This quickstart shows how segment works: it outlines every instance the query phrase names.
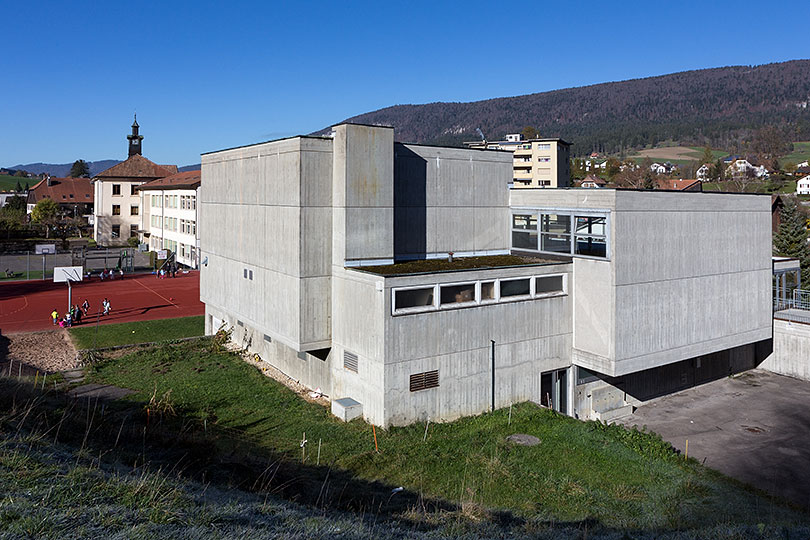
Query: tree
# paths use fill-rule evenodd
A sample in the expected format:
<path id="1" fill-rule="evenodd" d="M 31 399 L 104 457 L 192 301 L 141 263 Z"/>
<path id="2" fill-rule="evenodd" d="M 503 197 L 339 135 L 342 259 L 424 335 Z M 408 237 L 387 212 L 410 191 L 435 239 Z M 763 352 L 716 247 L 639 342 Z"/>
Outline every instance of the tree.
<path id="1" fill-rule="evenodd" d="M 86 177 L 90 177 L 90 172 L 88 164 L 84 160 L 80 159 L 74 162 L 70 170 L 69 176 L 75 178 Z"/>
<path id="2" fill-rule="evenodd" d="M 57 204 L 51 199 L 47 198 L 41 200 L 37 203 L 32 211 L 31 217 L 33 222 L 45 226 L 46 234 L 46 238 L 49 238 L 49 232 L 51 227 L 55 222 L 57 214 L 59 209 Z"/>
<path id="3" fill-rule="evenodd" d="M 786 198 L 786 202 L 780 213 L 780 226 L 773 238 L 773 249 L 775 255 L 800 259 L 801 277 L 803 283 L 810 283 L 810 248 L 807 243 L 807 236 L 806 219 L 799 210 L 795 200 L 791 198 Z"/>
<path id="4" fill-rule="evenodd" d="M 7 199 L 6 204 L 3 208 L 14 211 L 20 211 L 25 212 L 27 205 L 26 198 L 16 195 Z"/>
<path id="5" fill-rule="evenodd" d="M 538 138 L 538 132 L 534 127 L 530 126 L 525 126 L 521 132 L 524 139 L 533 139 Z"/>
<path id="6" fill-rule="evenodd" d="M 707 164 L 711 164 L 714 160 L 714 156 L 709 146 L 706 146 L 704 149 L 702 158 L 701 159 L 699 165 Z"/>
<path id="7" fill-rule="evenodd" d="M 16 184 L 15 189 L 14 191 L 19 193 L 20 192 L 22 191 L 22 187 L 19 181 L 19 179 Z"/>
<path id="8" fill-rule="evenodd" d="M 26 171 L 22 170 L 17 170 L 14 176 L 17 177 L 27 177 L 27 175 Z"/>
<path id="9" fill-rule="evenodd" d="M 612 157 L 607 159 L 605 166 L 605 171 L 607 176 L 612 179 L 615 176 L 621 171 L 621 162 L 617 159 Z"/>

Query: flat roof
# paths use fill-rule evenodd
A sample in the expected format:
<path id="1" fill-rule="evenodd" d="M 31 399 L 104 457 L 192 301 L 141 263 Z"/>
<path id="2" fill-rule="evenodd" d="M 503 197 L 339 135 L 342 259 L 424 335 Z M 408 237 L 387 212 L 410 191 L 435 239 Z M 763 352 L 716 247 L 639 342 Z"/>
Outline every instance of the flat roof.
<path id="1" fill-rule="evenodd" d="M 498 268 L 547 265 L 552 264 L 570 264 L 570 258 L 555 259 L 514 255 L 491 255 L 493 256 L 457 257 L 451 262 L 446 258 L 411 260 L 387 265 L 354 267 L 347 267 L 347 269 L 391 277 L 409 275 L 441 273 Z"/>
<path id="2" fill-rule="evenodd" d="M 735 192 L 719 191 L 691 191 L 675 189 L 648 189 L 640 188 L 618 187 L 590 188 L 572 187 L 557 187 L 551 188 L 535 187 L 509 188 L 516 191 L 536 190 L 541 191 L 561 190 L 580 191 L 589 191 L 593 192 L 597 189 L 600 191 L 635 192 L 658 193 L 675 193 L 695 195 L 713 195 L 715 194 L 728 195 L 765 196 L 771 197 L 773 195 L 769 193 Z"/>

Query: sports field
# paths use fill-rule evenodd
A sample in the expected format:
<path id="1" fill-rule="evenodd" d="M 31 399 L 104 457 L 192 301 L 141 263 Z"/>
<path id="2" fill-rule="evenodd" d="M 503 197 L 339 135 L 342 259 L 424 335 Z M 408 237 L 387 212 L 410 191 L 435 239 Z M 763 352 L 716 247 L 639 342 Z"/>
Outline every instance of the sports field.
<path id="1" fill-rule="evenodd" d="M 199 272 L 191 272 L 187 274 L 178 274 L 176 278 L 157 279 L 151 274 L 130 275 L 110 281 L 100 281 L 96 276 L 90 281 L 73 284 L 73 305 L 81 305 L 86 299 L 91 306 L 87 316 L 79 326 L 95 324 L 97 320 L 102 324 L 116 323 L 204 315 L 204 306 L 199 299 Z M 47 330 L 53 328 L 49 314 L 56 308 L 62 317 L 67 310 L 68 292 L 66 283 L 53 283 L 49 281 L 19 281 L 0 283 L 0 333 L 4 334 Z M 103 298 L 110 300 L 111 310 L 109 315 L 99 315 Z"/>

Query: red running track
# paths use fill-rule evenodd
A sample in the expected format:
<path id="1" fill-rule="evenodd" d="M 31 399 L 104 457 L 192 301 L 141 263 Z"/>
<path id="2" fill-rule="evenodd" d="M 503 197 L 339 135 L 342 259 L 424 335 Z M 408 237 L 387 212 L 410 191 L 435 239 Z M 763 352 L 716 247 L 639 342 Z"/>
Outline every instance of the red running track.
<path id="1" fill-rule="evenodd" d="M 80 326 L 95 324 L 104 297 L 110 301 L 111 311 L 109 315 L 100 317 L 100 323 L 105 324 L 204 315 L 204 304 L 199 301 L 199 273 L 195 271 L 187 274 L 178 273 L 176 278 L 157 279 L 153 274 L 136 274 L 100 281 L 98 277 L 72 285 L 72 303 L 79 306 L 87 299 L 90 305 L 87 318 L 82 319 Z M 0 283 L 0 334 L 41 331 L 54 328 L 49 314 L 56 308 L 62 318 L 67 312 L 68 288 L 66 283 L 56 283 L 45 281 L 18 281 Z"/>

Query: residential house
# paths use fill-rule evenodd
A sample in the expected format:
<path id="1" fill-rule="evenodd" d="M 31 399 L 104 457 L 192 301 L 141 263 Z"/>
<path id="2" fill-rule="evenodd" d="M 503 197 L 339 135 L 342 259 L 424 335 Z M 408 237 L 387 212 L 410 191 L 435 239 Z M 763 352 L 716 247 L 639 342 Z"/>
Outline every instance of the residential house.
<path id="1" fill-rule="evenodd" d="M 129 157 L 124 161 L 113 166 L 98 174 L 93 178 L 95 203 L 94 212 L 94 239 L 101 246 L 126 245 L 129 237 L 138 237 L 140 220 L 140 195 L 137 190 L 138 185 L 177 173 L 177 167 L 173 165 L 157 165 L 141 155 L 143 136 L 139 135 L 139 126 L 135 118 L 132 128 L 132 132 L 128 137 Z"/>
<path id="2" fill-rule="evenodd" d="M 711 174 L 712 165 L 708 164 L 703 164 L 696 172 L 696 178 L 701 181 L 712 181 Z"/>
<path id="3" fill-rule="evenodd" d="M 305 386 L 319 389 L 332 399 L 332 410 L 345 420 L 356 414 L 381 427 L 427 420 L 444 421 L 531 399 L 573 417 L 607 420 L 628 414 L 637 403 L 755 366 L 768 354 L 772 335 L 770 197 L 757 195 L 603 189 L 596 190 L 507 188 L 513 179 L 513 156 L 504 152 L 394 143 L 393 128 L 346 124 L 334 127 L 334 138 L 300 136 L 203 154 L 200 191 L 201 299 L 205 304 L 205 333 L 231 328 L 233 340 Z"/>
<path id="4" fill-rule="evenodd" d="M 197 226 L 199 219 L 198 202 L 200 193 L 200 170 L 179 173 L 145 183 L 137 187 L 141 197 L 140 231 L 144 243 L 148 245 L 150 251 L 169 250 L 174 253 L 177 262 L 190 268 L 198 268 L 199 236 Z"/>
<path id="5" fill-rule="evenodd" d="M 797 182 L 796 195 L 810 195 L 810 174 L 798 180 Z"/>
<path id="6" fill-rule="evenodd" d="M 483 141 L 469 142 L 464 143 L 468 148 L 499 150 L 505 150 L 513 153 L 513 183 L 515 187 L 570 187 L 570 143 L 558 138 L 540 138 L 524 140 L 521 134 L 508 134 L 504 141 L 492 142 Z"/>
<path id="7" fill-rule="evenodd" d="M 580 187 L 585 188 L 600 188 L 604 187 L 608 183 L 603 179 L 593 174 L 589 174 L 581 181 Z"/>
<path id="8" fill-rule="evenodd" d="M 682 179 L 660 178 L 656 178 L 655 181 L 656 189 L 663 190 L 690 191 L 702 191 L 702 184 L 700 180 L 696 179 Z"/>
<path id="9" fill-rule="evenodd" d="M 44 199 L 51 199 L 58 205 L 61 213 L 66 216 L 89 219 L 93 215 L 94 207 L 94 193 L 90 178 L 60 178 L 47 176 L 29 189 L 27 196 L 27 213 L 31 213 L 37 203 Z"/>

